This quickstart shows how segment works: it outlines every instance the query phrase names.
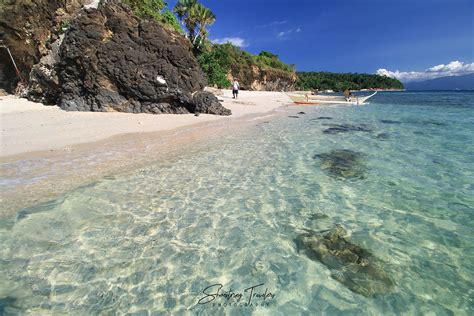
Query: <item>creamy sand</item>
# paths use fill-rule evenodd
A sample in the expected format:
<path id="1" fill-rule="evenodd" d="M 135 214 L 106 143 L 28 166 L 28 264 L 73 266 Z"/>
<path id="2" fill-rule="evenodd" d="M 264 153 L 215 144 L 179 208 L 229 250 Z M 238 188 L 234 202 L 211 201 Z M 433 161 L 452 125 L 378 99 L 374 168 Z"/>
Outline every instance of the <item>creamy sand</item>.
<path id="1" fill-rule="evenodd" d="M 93 142 L 121 134 L 151 132 L 170 130 L 199 123 L 220 120 L 229 120 L 247 115 L 268 112 L 278 107 L 292 102 L 284 93 L 276 92 L 254 92 L 242 91 L 238 100 L 232 100 L 231 91 L 224 91 L 224 96 L 219 98 L 223 100 L 223 105 L 232 110 L 233 115 L 229 117 L 201 114 L 198 118 L 192 114 L 184 115 L 168 115 L 132 114 L 126 113 L 66 112 L 55 106 L 47 106 L 11 96 L 0 97 L 1 131 L 0 157 L 2 157 L 29 152 L 60 149 L 77 144 Z"/>
<path id="2" fill-rule="evenodd" d="M 1 178 L 0 184 L 2 209 L 0 215 L 8 214 L 15 210 L 51 199 L 71 189 L 108 175 L 132 169 L 160 159 L 166 159 L 191 146 L 195 147 L 204 144 L 206 140 L 220 137 L 233 130 L 251 128 L 259 120 L 267 120 L 279 113 L 274 110 L 292 102 L 283 92 L 254 92 L 242 91 L 238 100 L 232 100 L 231 91 L 224 91 L 224 96 L 220 97 L 224 106 L 232 110 L 233 114 L 227 117 L 201 114 L 197 117 L 192 114 L 186 115 L 160 115 L 116 113 L 70 112 L 64 111 L 54 106 L 47 106 L 11 96 L 0 97 L 1 130 L 0 148 Z"/>

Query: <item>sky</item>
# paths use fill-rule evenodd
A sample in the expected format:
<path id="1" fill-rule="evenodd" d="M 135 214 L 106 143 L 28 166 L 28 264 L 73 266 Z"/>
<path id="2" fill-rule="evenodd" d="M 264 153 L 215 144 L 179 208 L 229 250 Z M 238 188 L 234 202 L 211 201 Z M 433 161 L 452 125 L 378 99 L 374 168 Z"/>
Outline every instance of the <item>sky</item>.
<path id="1" fill-rule="evenodd" d="M 474 72 L 474 0 L 292 0 L 200 0 L 203 4 L 211 9 L 217 16 L 216 23 L 210 27 L 210 39 L 217 43 L 229 41 L 254 54 L 264 50 L 277 54 L 285 63 L 296 64 L 297 71 L 319 71 L 377 73 L 395 77 L 405 82 Z M 168 2 L 171 7 L 177 2 L 172 0 Z"/>

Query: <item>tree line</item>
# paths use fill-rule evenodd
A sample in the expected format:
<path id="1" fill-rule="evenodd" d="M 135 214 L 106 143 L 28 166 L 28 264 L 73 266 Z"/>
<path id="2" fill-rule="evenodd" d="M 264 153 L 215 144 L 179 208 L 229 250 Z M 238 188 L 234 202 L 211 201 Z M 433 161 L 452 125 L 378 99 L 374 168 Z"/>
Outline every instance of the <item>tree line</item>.
<path id="1" fill-rule="evenodd" d="M 320 72 L 298 72 L 297 88 L 301 90 L 326 90 L 343 91 L 347 89 L 353 90 L 370 89 L 376 88 L 379 89 L 404 89 L 403 85 L 399 80 L 384 76 L 367 74 L 353 73 L 342 73 Z"/>

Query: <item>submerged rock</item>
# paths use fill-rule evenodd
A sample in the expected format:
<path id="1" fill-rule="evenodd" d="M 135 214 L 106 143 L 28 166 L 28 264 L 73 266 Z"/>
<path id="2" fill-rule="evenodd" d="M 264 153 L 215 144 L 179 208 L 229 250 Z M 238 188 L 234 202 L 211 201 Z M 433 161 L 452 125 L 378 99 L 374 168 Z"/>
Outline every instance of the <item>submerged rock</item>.
<path id="1" fill-rule="evenodd" d="M 323 133 L 326 134 L 335 134 L 351 132 L 372 132 L 372 128 L 371 130 L 366 124 L 355 125 L 347 124 L 324 124 L 325 126 L 329 126 L 329 128 L 324 130 Z"/>
<path id="2" fill-rule="evenodd" d="M 379 140 L 386 140 L 390 138 L 390 135 L 387 133 L 380 133 L 376 135 L 375 138 Z"/>
<path id="3" fill-rule="evenodd" d="M 12 315 L 17 313 L 19 311 L 18 310 L 15 306 L 17 299 L 13 297 L 7 296 L 8 297 L 4 297 L 0 298 L 0 315 L 7 315 L 11 314 Z"/>
<path id="4" fill-rule="evenodd" d="M 380 261 L 368 251 L 350 242 L 346 237 L 347 233 L 342 226 L 338 225 L 334 229 L 327 231 L 319 232 L 309 231 L 298 236 L 295 241 L 298 252 L 304 252 L 310 259 L 321 262 L 331 270 L 331 277 L 340 282 L 354 292 L 369 297 L 379 294 L 384 294 L 390 292 L 393 286 L 393 282 L 383 269 Z"/>
<path id="5" fill-rule="evenodd" d="M 309 220 L 313 220 L 328 219 L 329 217 L 328 215 L 321 213 L 316 213 L 312 214 L 309 218 Z"/>
<path id="6" fill-rule="evenodd" d="M 316 154 L 313 158 L 321 161 L 321 168 L 328 171 L 330 175 L 331 175 L 337 178 L 357 178 L 361 179 L 364 177 L 365 167 L 362 161 L 363 154 L 351 150 L 344 149 L 340 150 L 332 150 L 330 153 Z"/>
<path id="7" fill-rule="evenodd" d="M 403 122 L 398 121 L 388 120 L 380 120 L 381 123 L 388 124 L 400 124 Z"/>

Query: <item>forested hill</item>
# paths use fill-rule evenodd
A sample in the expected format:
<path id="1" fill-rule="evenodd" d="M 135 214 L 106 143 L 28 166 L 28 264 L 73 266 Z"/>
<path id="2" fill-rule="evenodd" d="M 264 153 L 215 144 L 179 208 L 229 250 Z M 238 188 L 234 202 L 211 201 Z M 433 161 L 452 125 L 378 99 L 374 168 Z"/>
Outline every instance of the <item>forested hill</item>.
<path id="1" fill-rule="evenodd" d="M 404 87 L 402 83 L 398 80 L 385 76 L 367 74 L 351 73 L 342 73 L 320 72 L 298 72 L 297 88 L 301 90 L 327 90 L 342 91 L 346 89 L 356 90 L 365 89 L 403 89 Z"/>

